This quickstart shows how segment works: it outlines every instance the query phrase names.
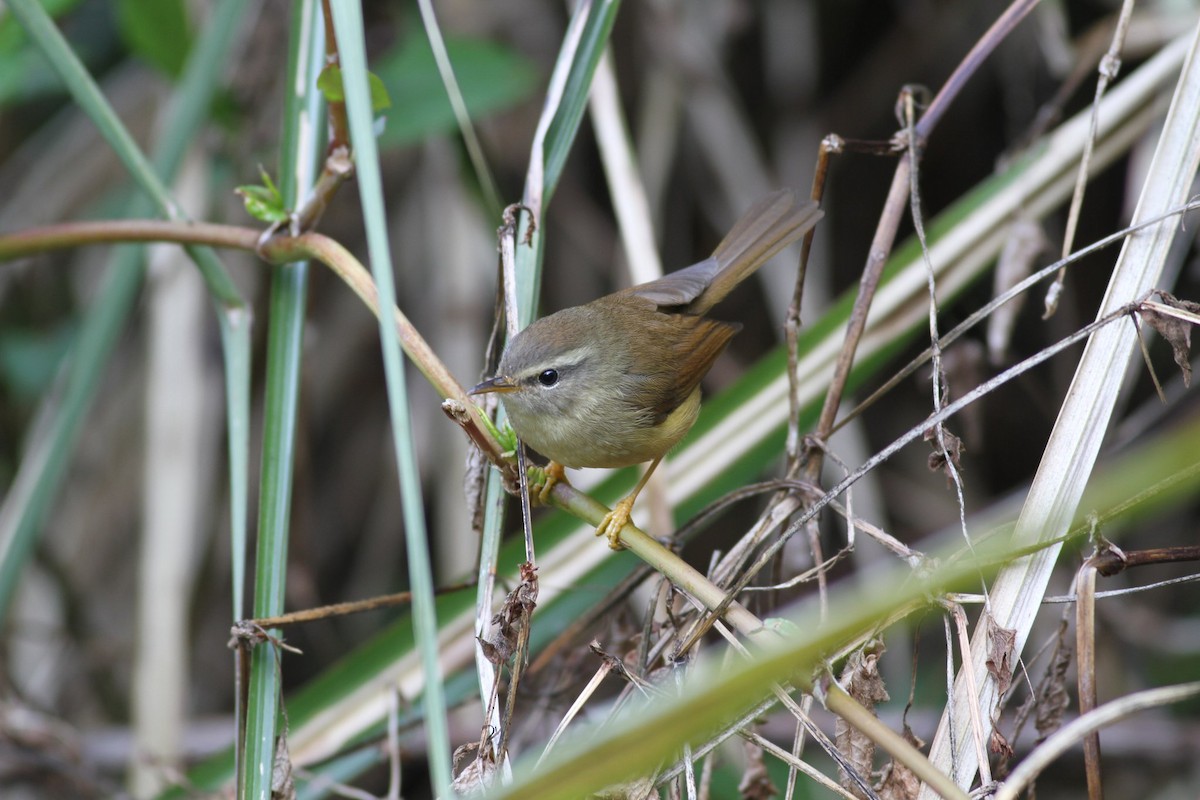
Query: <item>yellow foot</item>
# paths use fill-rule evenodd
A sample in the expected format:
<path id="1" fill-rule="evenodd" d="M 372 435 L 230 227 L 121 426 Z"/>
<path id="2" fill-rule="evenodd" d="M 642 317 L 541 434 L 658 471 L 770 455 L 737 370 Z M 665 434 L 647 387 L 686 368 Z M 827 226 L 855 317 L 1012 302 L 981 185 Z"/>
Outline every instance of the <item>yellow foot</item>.
<path id="1" fill-rule="evenodd" d="M 550 494 L 554 486 L 559 482 L 566 482 L 565 470 L 563 466 L 557 462 L 551 460 L 543 470 L 544 478 L 541 486 L 538 490 L 536 496 L 539 503 L 543 505 L 549 505 Z"/>
<path id="2" fill-rule="evenodd" d="M 616 550 L 624 549 L 620 539 L 621 531 L 629 521 L 634 501 L 636 500 L 636 495 L 630 495 L 617 502 L 612 509 L 602 520 L 596 531 L 596 536 L 605 536 L 611 549 Z"/>

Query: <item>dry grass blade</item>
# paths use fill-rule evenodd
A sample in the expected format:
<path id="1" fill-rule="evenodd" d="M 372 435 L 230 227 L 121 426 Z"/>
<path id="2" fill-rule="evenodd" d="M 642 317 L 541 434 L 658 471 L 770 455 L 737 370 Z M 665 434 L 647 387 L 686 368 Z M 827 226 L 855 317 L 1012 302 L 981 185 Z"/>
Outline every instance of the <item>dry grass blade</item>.
<path id="1" fill-rule="evenodd" d="M 1080 715 L 1086 714 L 1097 707 L 1095 619 L 1095 586 L 1097 569 L 1093 559 L 1089 559 L 1081 567 L 1076 576 L 1075 585 L 1076 599 L 1076 633 L 1077 679 Z M 1089 800 L 1101 800 L 1103 793 L 1100 766 L 1100 744 L 1098 731 L 1089 731 L 1084 738 L 1084 754 Z"/>

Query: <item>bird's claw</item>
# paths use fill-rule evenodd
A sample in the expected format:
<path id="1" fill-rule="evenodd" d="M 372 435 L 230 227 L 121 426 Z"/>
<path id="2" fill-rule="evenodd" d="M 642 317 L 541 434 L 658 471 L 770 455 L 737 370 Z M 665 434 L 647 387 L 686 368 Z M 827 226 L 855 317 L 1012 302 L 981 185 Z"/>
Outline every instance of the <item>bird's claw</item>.
<path id="1" fill-rule="evenodd" d="M 602 520 L 596 531 L 596 536 L 603 536 L 607 538 L 610 548 L 614 550 L 623 550 L 624 546 L 620 539 L 622 529 L 629 523 L 635 497 L 626 497 L 615 504 L 613 508 Z"/>
<path id="2" fill-rule="evenodd" d="M 542 505 L 549 505 L 550 498 L 553 488 L 557 483 L 562 482 L 566 483 L 565 468 L 559 463 L 551 460 L 546 467 L 542 469 L 543 480 L 540 487 L 537 491 L 536 496 L 537 501 Z"/>

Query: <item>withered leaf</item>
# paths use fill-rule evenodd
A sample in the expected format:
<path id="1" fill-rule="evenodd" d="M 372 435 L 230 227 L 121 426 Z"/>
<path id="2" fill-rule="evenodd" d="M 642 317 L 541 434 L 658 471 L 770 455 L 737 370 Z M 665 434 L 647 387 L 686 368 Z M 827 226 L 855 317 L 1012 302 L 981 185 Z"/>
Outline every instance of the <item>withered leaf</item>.
<path id="1" fill-rule="evenodd" d="M 741 797 L 745 800 L 765 800 L 778 794 L 778 790 L 772 782 L 765 763 L 762 749 L 752 742 L 746 741 L 742 747 L 746 757 L 746 763 L 738 788 Z"/>
<path id="2" fill-rule="evenodd" d="M 453 763 L 456 770 L 461 759 L 471 752 L 476 751 L 478 755 L 461 770 L 452 782 L 451 787 L 456 796 L 467 796 L 483 793 L 492 786 L 497 768 L 491 747 L 487 747 L 482 753 L 477 743 L 468 743 L 456 749 L 453 758 Z"/>
<path id="3" fill-rule="evenodd" d="M 538 581 L 535 568 L 527 563 L 521 566 L 521 582 L 506 596 L 504 604 L 491 620 L 493 631 L 492 637 L 488 639 L 479 639 L 485 658 L 496 666 L 506 663 L 518 646 L 522 631 L 527 629 L 538 598 Z"/>
<path id="4" fill-rule="evenodd" d="M 1070 703 L 1070 699 L 1067 689 L 1067 672 L 1073 658 L 1073 645 L 1067 634 L 1067 626 L 1065 621 L 1060 625 L 1052 659 L 1042 680 L 1037 687 L 1035 725 L 1039 735 L 1038 739 L 1039 743 L 1062 725 L 1063 716 Z"/>
<path id="5" fill-rule="evenodd" d="M 881 800 L 913 800 L 918 797 L 921 781 L 908 767 L 897 761 L 893 760 L 884 768 L 880 782 L 876 785 L 876 791 Z M 906 723 L 903 732 L 903 738 L 918 750 L 922 750 L 926 743 L 918 737 Z"/>
<path id="6" fill-rule="evenodd" d="M 942 439 L 946 445 L 943 450 L 938 438 L 936 427 L 925 430 L 923 437 L 924 441 L 931 442 L 934 450 L 928 458 L 928 466 L 931 471 L 941 470 L 945 472 L 948 480 L 953 480 L 953 475 L 947 463 L 952 463 L 956 471 L 961 465 L 961 455 L 966 449 L 961 439 L 943 426 L 942 431 Z"/>
<path id="7" fill-rule="evenodd" d="M 889 699 L 885 686 L 879 673 L 878 662 L 885 649 L 881 640 L 873 640 L 851 655 L 838 681 L 854 699 L 865 708 L 873 712 L 875 705 Z M 868 776 L 872 773 L 875 749 L 874 742 L 839 716 L 835 723 L 835 741 L 838 749 L 859 776 Z M 841 786 L 857 796 L 864 796 L 856 780 L 843 769 L 839 768 Z"/>
<path id="8" fill-rule="evenodd" d="M 989 616 L 989 649 L 986 661 L 986 667 L 997 684 L 1000 693 L 1005 694 L 1011 684 L 1013 673 L 1013 662 L 1016 631 L 999 626 L 993 618 Z"/>
<path id="9" fill-rule="evenodd" d="M 272 768 L 271 789 L 271 800 L 295 800 L 296 795 L 286 731 L 280 734 L 277 740 Z"/>
<path id="10" fill-rule="evenodd" d="M 1171 315 L 1162 313 L 1144 305 L 1137 310 L 1143 320 L 1152 327 L 1171 345 L 1174 359 L 1181 371 L 1185 386 L 1190 386 L 1191 371 L 1190 358 L 1190 338 L 1192 323 L 1184 319 Z M 1161 291 L 1158 294 L 1164 305 L 1181 310 L 1195 316 L 1200 314 L 1200 303 L 1178 299 L 1169 293 Z"/>
<path id="11" fill-rule="evenodd" d="M 921 781 L 910 769 L 900 762 L 892 761 L 883 769 L 883 777 L 876 790 L 880 800 L 914 800 L 918 797 Z"/>
<path id="12" fill-rule="evenodd" d="M 1014 750 L 1005 737 L 997 730 L 994 727 L 990 736 L 989 747 L 990 751 L 994 753 L 999 754 L 1002 759 L 1006 760 L 1011 759 L 1014 754 Z"/>

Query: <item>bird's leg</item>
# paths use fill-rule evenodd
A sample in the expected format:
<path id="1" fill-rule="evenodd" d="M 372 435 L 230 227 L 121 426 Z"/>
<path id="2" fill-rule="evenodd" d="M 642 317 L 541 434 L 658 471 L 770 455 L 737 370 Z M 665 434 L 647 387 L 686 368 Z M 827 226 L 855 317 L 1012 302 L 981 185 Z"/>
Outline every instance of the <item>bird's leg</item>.
<path id="1" fill-rule="evenodd" d="M 554 486 L 559 482 L 566 482 L 565 469 L 562 465 L 555 461 L 551 460 L 542 470 L 544 477 L 541 487 L 537 491 L 536 497 L 539 503 L 543 505 L 549 505 L 550 494 Z"/>
<path id="2" fill-rule="evenodd" d="M 661 461 L 662 455 L 654 460 L 643 474 L 631 493 L 616 503 L 611 510 L 602 520 L 596 531 L 596 536 L 605 536 L 608 540 L 610 548 L 614 550 L 624 549 L 619 539 L 621 531 L 629 521 L 633 506 L 640 492 L 646 484 L 650 476 Z"/>

